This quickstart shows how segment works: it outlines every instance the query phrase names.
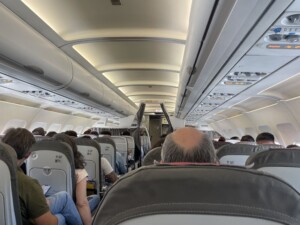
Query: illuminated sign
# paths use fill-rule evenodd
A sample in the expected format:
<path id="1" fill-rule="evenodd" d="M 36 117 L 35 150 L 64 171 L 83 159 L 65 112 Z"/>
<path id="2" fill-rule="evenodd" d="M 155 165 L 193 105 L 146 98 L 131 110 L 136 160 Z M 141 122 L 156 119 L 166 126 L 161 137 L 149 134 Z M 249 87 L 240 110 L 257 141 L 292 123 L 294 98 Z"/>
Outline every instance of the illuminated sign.
<path id="1" fill-rule="evenodd" d="M 300 45 L 290 44 L 268 44 L 266 47 L 269 49 L 300 49 Z"/>

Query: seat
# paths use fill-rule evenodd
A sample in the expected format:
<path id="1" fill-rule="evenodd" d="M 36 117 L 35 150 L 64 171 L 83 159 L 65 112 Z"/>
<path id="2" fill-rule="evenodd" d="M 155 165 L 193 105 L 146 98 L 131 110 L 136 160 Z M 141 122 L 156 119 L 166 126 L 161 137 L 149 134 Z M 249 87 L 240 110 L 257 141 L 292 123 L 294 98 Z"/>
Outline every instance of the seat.
<path id="1" fill-rule="evenodd" d="M 275 144 L 259 144 L 257 145 L 257 149 L 256 151 L 258 152 L 267 150 L 272 149 L 282 149 L 283 147 L 283 146 Z"/>
<path id="2" fill-rule="evenodd" d="M 111 136 L 112 139 L 115 143 L 116 149 L 121 155 L 123 159 L 123 160 L 126 164 L 127 166 L 128 156 L 128 152 L 127 141 L 125 137 L 123 136 Z"/>
<path id="3" fill-rule="evenodd" d="M 247 159 L 250 155 L 254 154 L 256 150 L 256 146 L 255 145 L 241 144 L 232 144 L 228 145 L 224 145 L 222 147 L 221 146 L 217 152 L 217 157 L 219 158 L 220 164 L 230 165 L 245 166 L 245 163 Z"/>
<path id="4" fill-rule="evenodd" d="M 122 136 L 126 138 L 127 143 L 128 153 L 131 157 L 132 160 L 134 160 L 134 153 L 135 147 L 134 138 L 130 136 Z"/>
<path id="5" fill-rule="evenodd" d="M 0 225 L 22 225 L 22 220 L 17 187 L 17 178 L 16 173 L 17 165 L 16 163 L 17 157 L 14 149 L 4 143 L 0 143 L 0 169 L 1 173 L 0 192 Z"/>
<path id="6" fill-rule="evenodd" d="M 96 190 L 98 194 L 102 191 L 102 178 L 101 173 L 102 175 L 101 168 L 101 152 L 100 145 L 95 141 L 91 139 L 83 138 L 76 138 L 75 141 L 79 152 L 84 156 L 86 164 L 85 167 L 88 173 L 88 180 L 92 182 L 95 182 L 96 186 Z"/>
<path id="7" fill-rule="evenodd" d="M 38 180 L 41 185 L 49 185 L 50 187 L 49 191 L 46 193 L 50 195 L 60 191 L 67 191 L 71 196 L 75 197 L 75 189 L 76 185 L 75 174 L 75 169 L 73 152 L 70 146 L 65 143 L 60 142 L 55 140 L 41 140 L 33 145 L 31 149 L 32 153 L 27 160 L 27 175 L 32 177 Z"/>
<path id="8" fill-rule="evenodd" d="M 92 225 L 141 225 L 159 224 L 168 225 L 180 225 L 185 224 L 194 225 L 198 224 L 213 225 L 230 225 L 234 224 L 245 225 L 255 224 L 264 225 L 271 225 L 286 224 L 293 225 L 300 224 L 300 197 L 299 193 L 286 183 L 280 179 L 273 176 L 262 173 L 258 171 L 226 166 L 187 166 L 171 166 L 160 165 L 156 166 L 142 167 L 121 178 L 108 190 L 99 207 L 93 221 Z"/>
<path id="9" fill-rule="evenodd" d="M 154 163 L 154 161 L 160 162 L 161 160 L 161 147 L 157 147 L 153 149 L 148 152 L 144 158 L 143 161 L 142 165 L 145 166 L 153 165 Z"/>
<path id="10" fill-rule="evenodd" d="M 108 160 L 115 172 L 116 170 L 116 148 L 115 143 L 110 137 L 104 136 L 103 137 L 99 137 L 94 139 L 100 145 L 101 151 L 102 156 Z"/>
<path id="11" fill-rule="evenodd" d="M 213 141 L 214 148 L 217 150 L 223 146 L 226 145 L 232 145 L 232 143 L 226 142 Z"/>
<path id="12" fill-rule="evenodd" d="M 246 163 L 251 168 L 267 172 L 277 176 L 284 180 L 296 189 L 300 194 L 300 149 L 272 149 L 260 152 L 254 155 L 254 156 L 251 160 Z"/>
<path id="13" fill-rule="evenodd" d="M 34 137 L 37 143 L 38 142 L 42 140 L 47 140 L 51 139 L 51 138 L 47 136 L 35 135 L 34 136 Z"/>

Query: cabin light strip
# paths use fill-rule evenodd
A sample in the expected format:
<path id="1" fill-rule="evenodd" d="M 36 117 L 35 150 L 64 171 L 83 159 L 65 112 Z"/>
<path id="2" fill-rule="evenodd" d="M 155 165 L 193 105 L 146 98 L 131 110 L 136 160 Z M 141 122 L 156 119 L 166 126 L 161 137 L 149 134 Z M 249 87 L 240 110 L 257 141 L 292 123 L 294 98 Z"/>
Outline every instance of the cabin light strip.
<path id="1" fill-rule="evenodd" d="M 297 97 L 289 98 L 291 99 L 282 100 L 280 101 L 287 102 L 295 100 L 300 99 L 300 96 L 295 96 Z"/>
<path id="2" fill-rule="evenodd" d="M 279 103 L 274 103 L 276 104 L 273 104 L 263 107 L 253 110 L 246 112 L 244 113 L 250 113 L 258 111 L 264 109 L 272 107 L 278 104 Z"/>
<path id="3" fill-rule="evenodd" d="M 300 75 L 300 73 L 296 73 L 298 74 L 293 75 L 290 77 L 275 84 L 270 87 L 267 88 L 259 92 L 258 95 L 262 94 L 262 93 L 267 91 L 285 82 L 295 77 Z"/>

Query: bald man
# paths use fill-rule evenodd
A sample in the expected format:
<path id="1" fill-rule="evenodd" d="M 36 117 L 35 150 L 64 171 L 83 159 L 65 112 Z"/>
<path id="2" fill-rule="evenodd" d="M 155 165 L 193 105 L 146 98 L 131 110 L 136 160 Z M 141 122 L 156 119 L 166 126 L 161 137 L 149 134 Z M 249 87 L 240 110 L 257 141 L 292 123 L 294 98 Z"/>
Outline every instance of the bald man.
<path id="1" fill-rule="evenodd" d="M 205 134 L 198 130 L 193 128 L 181 128 L 167 136 L 164 143 L 162 147 L 161 156 L 163 162 L 187 162 L 208 163 L 212 163 L 216 162 L 216 158 L 214 146 L 213 146 L 212 142 Z"/>

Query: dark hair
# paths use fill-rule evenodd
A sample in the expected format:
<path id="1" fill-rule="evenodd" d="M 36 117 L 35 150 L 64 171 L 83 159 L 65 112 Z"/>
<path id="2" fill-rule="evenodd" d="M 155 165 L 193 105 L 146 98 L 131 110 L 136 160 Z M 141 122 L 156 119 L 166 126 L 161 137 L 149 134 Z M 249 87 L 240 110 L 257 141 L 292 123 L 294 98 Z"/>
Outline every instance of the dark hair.
<path id="1" fill-rule="evenodd" d="M 291 145 L 286 146 L 286 148 L 296 148 L 296 149 L 300 148 L 300 146 L 293 144 L 289 144 Z"/>
<path id="2" fill-rule="evenodd" d="M 29 152 L 31 147 L 36 141 L 32 133 L 26 129 L 24 128 L 10 128 L 5 134 L 2 139 L 2 142 L 7 144 L 11 146 L 16 151 L 18 160 L 19 159 L 23 159 L 28 152 Z"/>
<path id="3" fill-rule="evenodd" d="M 266 132 L 262 132 L 264 133 L 260 133 L 256 138 L 256 142 L 261 141 L 273 141 L 273 143 L 275 139 L 273 134 Z"/>
<path id="4" fill-rule="evenodd" d="M 73 151 L 75 164 L 75 169 L 83 169 L 85 165 L 84 157 L 83 156 L 78 150 L 77 146 L 75 142 L 71 137 L 64 133 L 59 133 L 54 136 L 53 139 L 59 141 L 66 143 L 70 146 Z"/>
<path id="5" fill-rule="evenodd" d="M 72 130 L 68 130 L 63 133 L 67 134 L 69 136 L 73 137 L 77 137 L 77 132 Z"/>
<path id="6" fill-rule="evenodd" d="M 97 136 L 99 136 L 99 133 L 96 131 L 91 131 L 90 135 L 91 134 Z"/>
<path id="7" fill-rule="evenodd" d="M 226 141 L 225 137 L 221 136 L 222 137 L 219 137 L 218 141 L 221 142 L 225 142 Z"/>
<path id="8" fill-rule="evenodd" d="M 47 133 L 46 136 L 48 137 L 52 137 L 56 134 L 58 133 L 54 131 L 51 131 Z"/>
<path id="9" fill-rule="evenodd" d="M 239 140 L 239 137 L 235 136 L 234 136 L 229 139 L 231 140 Z"/>
<path id="10" fill-rule="evenodd" d="M 241 141 L 244 141 L 247 142 L 245 141 L 250 142 L 254 142 L 255 141 L 253 137 L 250 135 L 244 135 L 243 137 L 242 135 Z"/>
<path id="11" fill-rule="evenodd" d="M 33 135 L 38 135 L 45 136 L 45 132 L 46 133 L 44 129 L 45 128 L 39 127 L 37 128 L 35 128 L 32 132 Z"/>
<path id="12" fill-rule="evenodd" d="M 122 132 L 122 136 L 130 136 L 130 132 L 127 130 L 126 130 Z"/>
<path id="13" fill-rule="evenodd" d="M 108 135 L 111 136 L 112 135 L 110 131 L 106 130 L 103 131 L 102 130 L 100 134 L 104 135 Z"/>
<path id="14" fill-rule="evenodd" d="M 91 133 L 91 129 L 89 129 L 83 132 L 85 133 L 82 134 L 90 134 Z"/>
<path id="15" fill-rule="evenodd" d="M 214 147 L 211 140 L 204 134 L 202 138 L 201 142 L 192 149 L 186 150 L 182 147 L 176 144 L 173 140 L 172 136 L 170 135 L 167 136 L 164 143 L 162 147 L 161 156 L 162 160 L 165 162 L 189 162 L 208 163 L 212 163 L 216 162 L 215 148 Z"/>

